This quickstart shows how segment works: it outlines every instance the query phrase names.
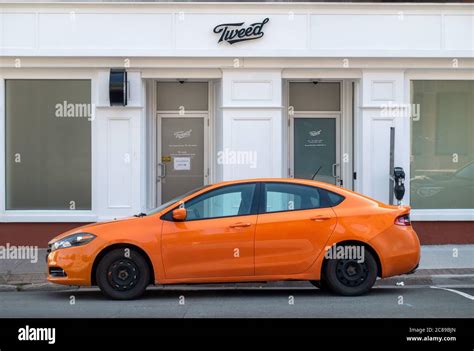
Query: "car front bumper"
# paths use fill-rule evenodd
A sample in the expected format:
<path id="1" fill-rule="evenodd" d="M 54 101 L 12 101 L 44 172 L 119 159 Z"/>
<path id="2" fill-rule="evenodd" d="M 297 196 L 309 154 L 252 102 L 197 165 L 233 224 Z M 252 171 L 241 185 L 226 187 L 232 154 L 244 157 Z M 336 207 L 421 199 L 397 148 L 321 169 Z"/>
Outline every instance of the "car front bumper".
<path id="1" fill-rule="evenodd" d="M 67 285 L 78 285 L 87 286 L 91 285 L 91 275 L 94 255 L 82 246 L 63 249 L 61 249 L 48 253 L 46 258 L 47 262 L 47 280 L 53 283 Z M 61 269 L 64 273 L 64 275 L 60 275 Z"/>

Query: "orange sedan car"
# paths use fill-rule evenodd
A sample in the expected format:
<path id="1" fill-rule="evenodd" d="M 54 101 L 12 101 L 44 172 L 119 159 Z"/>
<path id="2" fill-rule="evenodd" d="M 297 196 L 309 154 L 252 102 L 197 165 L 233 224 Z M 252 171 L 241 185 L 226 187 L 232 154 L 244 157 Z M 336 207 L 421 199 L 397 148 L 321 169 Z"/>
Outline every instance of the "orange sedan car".
<path id="1" fill-rule="evenodd" d="M 106 296 L 115 299 L 132 299 L 141 296 L 149 284 L 208 283 L 291 280 L 307 280 L 320 288 L 344 295 L 359 295 L 369 291 L 377 279 L 414 272 L 420 260 L 420 246 L 418 238 L 410 223 L 408 206 L 390 206 L 351 191 L 328 184 L 310 180 L 292 179 L 253 179 L 226 182 L 205 186 L 168 202 L 148 213 L 125 219 L 83 226 L 57 236 L 49 242 L 48 265 L 48 280 L 53 283 L 84 286 L 97 285 Z"/>

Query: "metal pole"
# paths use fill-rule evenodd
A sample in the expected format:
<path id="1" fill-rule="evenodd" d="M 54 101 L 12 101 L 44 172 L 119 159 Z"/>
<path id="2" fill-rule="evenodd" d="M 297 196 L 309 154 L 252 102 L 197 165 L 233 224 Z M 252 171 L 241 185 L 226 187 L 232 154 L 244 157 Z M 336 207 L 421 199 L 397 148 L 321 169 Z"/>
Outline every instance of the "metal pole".
<path id="1" fill-rule="evenodd" d="M 395 182 L 393 175 L 394 171 L 394 158 L 395 136 L 395 127 L 390 127 L 390 145 L 389 166 L 389 204 L 393 206 L 394 192 L 393 194 Z"/>

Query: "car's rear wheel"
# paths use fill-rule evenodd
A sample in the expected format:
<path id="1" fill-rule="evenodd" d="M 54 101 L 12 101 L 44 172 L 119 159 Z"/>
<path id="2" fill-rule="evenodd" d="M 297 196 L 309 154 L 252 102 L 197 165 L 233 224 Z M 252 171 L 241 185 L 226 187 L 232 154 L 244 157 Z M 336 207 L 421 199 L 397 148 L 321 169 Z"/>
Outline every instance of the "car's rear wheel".
<path id="1" fill-rule="evenodd" d="M 375 259 L 371 252 L 365 249 L 365 247 L 361 247 L 359 248 L 364 251 L 363 261 L 356 257 L 337 259 L 328 259 L 325 266 L 324 276 L 329 290 L 337 294 L 348 296 L 353 296 L 365 294 L 371 289 L 375 282 L 377 277 L 377 264 Z"/>
<path id="2" fill-rule="evenodd" d="M 150 281 L 150 269 L 143 255 L 135 250 L 131 249 L 119 248 L 121 249 L 115 249 L 107 253 L 99 262 L 96 272 L 96 277 L 97 283 L 103 294 L 112 299 L 126 300 L 138 298 L 144 293 Z"/>

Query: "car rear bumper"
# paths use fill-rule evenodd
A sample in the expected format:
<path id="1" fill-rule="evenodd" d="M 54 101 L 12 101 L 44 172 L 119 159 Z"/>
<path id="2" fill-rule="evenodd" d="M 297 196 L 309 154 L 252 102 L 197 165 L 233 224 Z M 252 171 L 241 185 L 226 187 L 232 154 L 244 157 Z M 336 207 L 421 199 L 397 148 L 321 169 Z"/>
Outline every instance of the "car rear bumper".
<path id="1" fill-rule="evenodd" d="M 409 274 L 414 274 L 418 268 L 419 266 L 419 264 L 417 264 L 412 270 L 404 274 L 411 275 Z"/>
<path id="2" fill-rule="evenodd" d="M 417 235 L 411 226 L 403 226 L 393 225 L 389 229 L 378 235 L 369 242 L 375 248 L 379 255 L 381 263 L 382 269 L 381 277 L 384 278 L 397 275 L 413 273 L 418 267 L 420 260 L 420 243 Z"/>

